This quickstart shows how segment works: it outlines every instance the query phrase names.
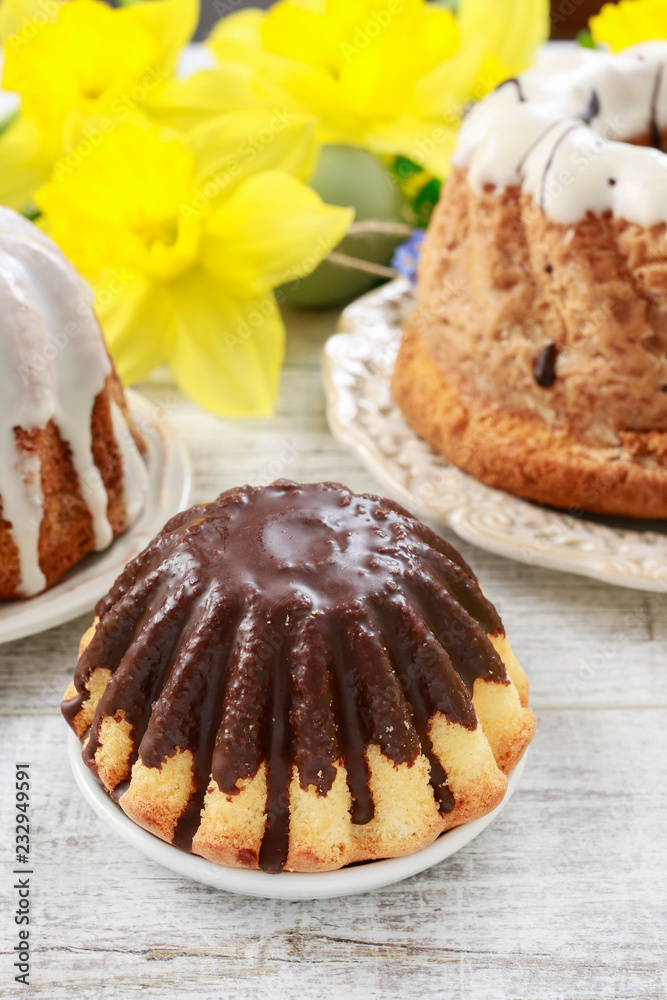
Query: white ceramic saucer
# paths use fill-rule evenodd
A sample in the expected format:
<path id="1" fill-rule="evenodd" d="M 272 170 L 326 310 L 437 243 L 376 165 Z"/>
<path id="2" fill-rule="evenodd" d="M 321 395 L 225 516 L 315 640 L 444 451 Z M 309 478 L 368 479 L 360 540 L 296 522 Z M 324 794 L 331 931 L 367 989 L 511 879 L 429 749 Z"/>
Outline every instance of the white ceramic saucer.
<path id="1" fill-rule="evenodd" d="M 385 887 L 429 868 L 455 853 L 475 838 L 495 819 L 514 793 L 524 768 L 526 753 L 510 776 L 506 795 L 498 807 L 486 816 L 442 834 L 432 845 L 410 856 L 366 863 L 331 872 L 312 874 L 293 873 L 269 874 L 259 871 L 227 868 L 175 848 L 137 826 L 108 795 L 83 762 L 80 742 L 70 730 L 68 748 L 71 767 L 77 784 L 98 817 L 120 837 L 141 853 L 178 874 L 213 887 L 236 893 L 259 897 L 292 900 L 308 900 L 355 894 Z"/>
<path id="2" fill-rule="evenodd" d="M 93 608 L 96 603 L 109 589 L 127 562 L 143 549 L 171 516 L 187 505 L 191 481 L 189 461 L 184 446 L 161 410 L 135 391 L 127 390 L 126 394 L 132 417 L 146 439 L 148 451 L 147 458 L 149 485 L 144 509 L 134 525 L 105 551 L 89 555 L 69 571 L 61 581 L 45 592 L 30 599 L 0 603 L 0 643 L 16 640 L 45 630 L 68 621 Z"/>
<path id="3" fill-rule="evenodd" d="M 400 278 L 360 298 L 345 309 L 340 322 L 341 332 L 330 338 L 325 346 L 324 369 L 329 427 L 336 438 L 354 450 L 392 496 L 421 518 L 450 526 L 462 539 L 511 559 L 594 578 L 607 583 L 649 591 L 667 592 L 667 521 L 649 523 L 602 517 L 577 517 L 535 504 L 482 484 L 437 454 L 410 429 L 392 396 L 390 382 L 400 340 L 402 323 L 414 307 L 413 291 L 408 281 Z"/>

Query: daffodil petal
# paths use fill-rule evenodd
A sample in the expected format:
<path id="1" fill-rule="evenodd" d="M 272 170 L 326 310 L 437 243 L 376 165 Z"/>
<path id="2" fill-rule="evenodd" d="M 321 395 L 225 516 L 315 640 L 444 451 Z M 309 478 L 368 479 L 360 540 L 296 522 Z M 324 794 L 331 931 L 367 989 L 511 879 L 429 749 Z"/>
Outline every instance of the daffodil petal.
<path id="1" fill-rule="evenodd" d="M 381 155 L 400 154 L 419 164 L 427 171 L 442 179 L 446 177 L 450 170 L 450 158 L 457 141 L 457 128 L 447 125 L 442 121 L 435 119 L 427 120 L 405 115 L 387 124 L 380 123 L 372 128 L 364 137 L 364 146 Z"/>
<path id="2" fill-rule="evenodd" d="M 201 257 L 204 266 L 228 288 L 248 297 L 259 296 L 288 280 L 293 280 L 310 273 L 335 245 L 341 240 L 353 218 L 352 210 L 327 205 L 312 190 L 286 174 L 270 171 L 250 178 L 242 183 L 228 200 L 215 209 L 208 221 L 202 238 Z"/>
<path id="3" fill-rule="evenodd" d="M 115 10 L 99 0 L 71 0 L 60 6 L 57 23 L 38 23 L 31 32 L 23 32 L 9 40 L 5 54 L 3 86 L 20 94 L 23 115 L 34 120 L 56 146 L 61 147 L 63 124 L 72 111 L 79 110 L 85 114 L 127 117 L 147 95 L 159 86 L 166 71 L 160 64 L 163 57 L 159 38 L 154 36 L 142 19 L 133 13 L 144 7 L 160 7 L 175 0 L 154 0 L 138 4 L 131 9 Z"/>
<path id="4" fill-rule="evenodd" d="M 513 0 L 510 17 L 507 7 L 496 0 L 461 0 L 457 12 L 457 16 L 462 46 L 475 37 L 484 37 L 486 44 L 486 54 L 494 57 L 504 68 L 506 75 L 514 75 L 525 70 L 534 57 L 537 47 L 548 38 L 550 23 L 550 9 L 548 0 Z"/>
<path id="5" fill-rule="evenodd" d="M 221 61 L 234 55 L 238 58 L 241 54 L 261 53 L 261 47 L 262 25 L 266 16 L 264 12 L 258 9 L 250 8 L 229 15 L 221 19 L 211 33 L 206 44 L 210 49 Z"/>
<path id="6" fill-rule="evenodd" d="M 275 407 L 284 352 L 285 330 L 274 298 L 271 294 L 255 299 L 238 300 L 227 294 L 215 278 L 197 269 L 182 278 L 173 288 L 176 334 L 169 362 L 179 387 L 190 397 L 212 412 L 228 417 L 252 417 L 272 415 Z"/>
<path id="7" fill-rule="evenodd" d="M 345 33 L 340 48 L 343 56 L 339 70 L 341 94 L 347 106 L 370 120 L 387 120 L 410 109 L 415 82 L 457 50 L 459 38 L 456 22 L 451 12 L 432 7 L 421 0 L 403 0 L 392 10 L 384 3 L 367 3 L 367 8 L 354 29 Z"/>
<path id="8" fill-rule="evenodd" d="M 549 0 L 517 0 L 509 17 L 505 6 L 494 0 L 459 0 L 456 17 L 439 5 L 416 0 L 279 0 L 267 14 L 246 11 L 222 20 L 209 44 L 224 67 L 241 64 L 250 72 L 246 80 L 254 101 L 282 93 L 284 106 L 304 114 L 310 112 L 319 118 L 319 141 L 353 144 L 379 151 L 409 153 L 417 137 L 428 147 L 439 118 L 446 133 L 458 126 L 465 103 L 480 98 L 506 76 L 520 72 L 530 63 L 540 42 L 547 38 L 549 27 Z M 443 176 L 449 168 L 444 151 L 450 139 L 439 141 L 433 155 L 416 157 Z M 420 120 L 425 128 L 420 137 L 415 126 Z"/>
<path id="9" fill-rule="evenodd" d="M 124 267 L 103 272 L 92 282 L 97 313 L 109 348 L 121 378 L 125 383 L 132 384 L 143 379 L 156 367 L 168 360 L 174 337 L 174 317 L 172 297 L 168 287 L 152 282 L 140 273 Z"/>
<path id="10" fill-rule="evenodd" d="M 264 47 L 271 52 L 315 66 L 325 65 L 335 68 L 340 58 L 337 39 L 330 31 L 330 25 L 322 14 L 284 0 L 272 6 L 261 24 L 261 36 Z"/>
<path id="11" fill-rule="evenodd" d="M 286 72 L 299 78 L 312 72 L 310 68 L 267 52 L 262 46 L 262 25 L 266 15 L 263 11 L 248 9 L 222 18 L 207 40 L 207 47 L 217 61 L 217 66 L 195 74 L 183 80 L 170 81 L 149 103 L 151 113 L 182 128 L 192 127 L 212 114 L 235 110 L 261 107 L 288 110 L 301 114 L 309 111 L 309 101 L 304 102 L 285 85 L 282 78 Z"/>
<path id="12" fill-rule="evenodd" d="M 460 47 L 452 57 L 443 61 L 416 83 L 414 99 L 415 109 L 425 118 L 441 117 L 449 126 L 455 125 L 466 102 L 479 100 L 506 77 L 520 72 L 528 66 L 534 57 L 537 47 L 547 38 L 549 27 L 548 0 L 517 0 L 510 20 L 501 5 L 489 0 L 462 0 L 458 12 Z"/>
<path id="13" fill-rule="evenodd" d="M 183 131 L 187 131 L 217 115 L 239 110 L 266 106 L 266 98 L 256 95 L 253 86 L 254 72 L 252 68 L 241 63 L 228 63 L 211 69 L 203 70 L 182 79 L 170 79 L 148 96 L 145 106 L 146 113 L 155 120 Z M 275 102 L 278 106 L 283 98 L 279 95 Z"/>
<path id="14" fill-rule="evenodd" d="M 604 44 L 614 52 L 640 42 L 660 38 L 667 38 L 667 4 L 662 0 L 623 0 L 618 4 L 605 4 L 598 15 L 591 18 L 590 23 L 591 34 L 596 44 Z"/>
<path id="15" fill-rule="evenodd" d="M 221 73 L 229 73 L 232 67 L 242 65 L 249 71 L 249 90 L 245 93 L 246 107 L 260 104 L 294 110 L 301 114 L 319 104 L 325 107 L 339 103 L 332 88 L 333 80 L 325 68 L 314 66 L 298 58 L 288 58 L 284 53 L 276 54 L 263 45 L 264 22 L 269 15 L 261 11 L 250 9 L 222 18 L 206 43 L 219 62 Z M 307 19 L 312 13 L 306 12 Z"/>
<path id="16" fill-rule="evenodd" d="M 416 83 L 414 98 L 417 111 L 425 118 L 440 117 L 452 124 L 459 119 L 466 101 L 479 99 L 489 90 L 480 79 L 480 71 L 485 58 L 486 42 L 484 36 L 478 35 L 467 39 L 451 58 L 441 63 Z"/>
<path id="17" fill-rule="evenodd" d="M 32 21 L 35 25 L 46 23 L 52 23 L 58 19 L 58 4 L 64 0 L 58 0 L 52 4 L 45 4 L 43 0 L 1 0 L 0 5 L 0 40 L 4 43 L 18 34 Z M 16 39 L 15 44 L 21 45 L 21 39 Z"/>
<path id="18" fill-rule="evenodd" d="M 147 120 L 138 118 L 119 123 L 104 135 L 100 143 L 84 153 L 75 152 L 56 163 L 51 181 L 36 192 L 36 201 L 49 220 L 52 235 L 86 276 L 94 275 L 112 262 L 145 271 L 158 279 L 169 280 L 191 266 L 197 255 L 199 236 L 199 217 L 193 210 L 186 218 L 185 208 L 191 203 L 195 162 L 189 149 L 172 134 L 159 129 Z"/>
<path id="19" fill-rule="evenodd" d="M 317 151 L 315 132 L 316 121 L 312 118 L 305 118 L 287 110 L 250 109 L 233 112 L 212 118 L 191 130 L 186 138 L 194 154 L 197 166 L 195 184 L 203 190 L 209 183 L 212 192 L 228 193 L 231 188 L 250 175 L 268 170 L 279 170 L 293 175 L 304 181 L 312 175 Z"/>
<path id="20" fill-rule="evenodd" d="M 130 24 L 137 22 L 144 26 L 156 40 L 160 54 L 158 62 L 161 70 L 166 74 L 171 72 L 184 45 L 190 40 L 196 29 L 199 20 L 200 10 L 200 0 L 146 0 L 146 2 L 133 3 L 117 12 L 117 16 Z"/>
<path id="21" fill-rule="evenodd" d="M 39 131 L 33 122 L 19 118 L 0 135 L 0 203 L 20 211 L 30 204 L 36 188 L 46 181 L 49 175 L 51 164 L 51 158 L 43 147 Z"/>

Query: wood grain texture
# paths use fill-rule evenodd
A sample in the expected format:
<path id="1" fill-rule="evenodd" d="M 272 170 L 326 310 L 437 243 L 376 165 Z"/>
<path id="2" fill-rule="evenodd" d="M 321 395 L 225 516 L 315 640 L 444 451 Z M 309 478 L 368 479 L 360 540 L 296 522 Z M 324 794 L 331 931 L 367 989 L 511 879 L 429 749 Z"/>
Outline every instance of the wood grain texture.
<path id="1" fill-rule="evenodd" d="M 329 901 L 300 903 L 245 899 L 184 881 L 135 853 L 98 821 L 76 789 L 66 758 L 66 729 L 57 707 L 75 663 L 77 644 L 88 618 L 0 648 L 0 828 L 3 838 L 1 899 L 10 901 L 13 762 L 26 757 L 33 766 L 34 907 L 32 985 L 26 995 L 54 1000 L 141 997 L 324 1000 L 460 997 L 464 1000 L 584 1000 L 667 997 L 666 931 L 667 725 L 667 605 L 665 596 L 645 595 L 506 561 L 449 537 L 475 568 L 502 614 L 514 648 L 530 677 L 539 726 L 520 788 L 501 817 L 467 848 L 430 871 L 381 892 Z M 333 330 L 333 313 L 289 314 L 290 339 L 277 419 L 230 422 L 202 413 L 160 375 L 142 389 L 165 408 L 189 447 L 195 471 L 194 501 L 201 501 L 230 486 L 279 478 L 339 479 L 358 490 L 382 491 L 356 458 L 333 442 L 326 427 L 318 360 L 324 338 Z M 2 906 L 0 997 L 17 996 L 11 974 L 12 908 Z"/>

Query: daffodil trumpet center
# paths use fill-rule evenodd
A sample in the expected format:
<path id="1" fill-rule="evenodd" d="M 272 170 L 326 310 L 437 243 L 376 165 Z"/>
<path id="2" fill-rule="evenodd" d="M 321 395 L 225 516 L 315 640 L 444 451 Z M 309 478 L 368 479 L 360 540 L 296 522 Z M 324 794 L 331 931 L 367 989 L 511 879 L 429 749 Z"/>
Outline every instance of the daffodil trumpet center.
<path id="1" fill-rule="evenodd" d="M 173 214 L 165 217 L 152 218 L 139 211 L 128 222 L 128 229 L 133 233 L 140 249 L 137 259 L 134 263 L 157 280 L 166 281 L 174 280 L 184 274 L 194 265 L 198 258 L 201 236 L 201 226 L 196 220 L 185 222 L 176 209 Z"/>

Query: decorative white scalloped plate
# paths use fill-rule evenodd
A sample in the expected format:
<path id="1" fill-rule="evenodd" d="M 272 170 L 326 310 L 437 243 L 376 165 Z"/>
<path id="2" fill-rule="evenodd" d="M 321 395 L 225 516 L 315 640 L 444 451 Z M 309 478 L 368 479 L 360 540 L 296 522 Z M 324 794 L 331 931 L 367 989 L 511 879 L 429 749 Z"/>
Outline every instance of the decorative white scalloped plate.
<path id="1" fill-rule="evenodd" d="M 136 825 L 111 798 L 97 781 L 83 761 L 80 741 L 70 730 L 68 748 L 70 764 L 78 787 L 99 818 L 119 836 L 139 852 L 178 874 L 210 886 L 236 893 L 258 897 L 291 900 L 308 900 L 355 894 L 382 888 L 428 869 L 458 851 L 482 832 L 498 815 L 512 796 L 520 780 L 525 765 L 526 753 L 509 777 L 508 786 L 504 799 L 492 812 L 477 820 L 444 833 L 430 846 L 409 856 L 366 863 L 331 872 L 310 874 L 294 873 L 269 874 L 259 871 L 230 868 L 215 864 L 201 857 L 179 850 Z"/>
<path id="2" fill-rule="evenodd" d="M 410 429 L 391 395 L 390 380 L 399 344 L 401 325 L 414 306 L 412 289 L 408 281 L 400 278 L 360 298 L 345 309 L 338 328 L 342 331 L 329 339 L 324 349 L 324 370 L 329 427 L 337 439 L 354 450 L 394 497 L 421 517 L 450 526 L 459 536 L 480 547 L 515 560 L 595 578 L 606 583 L 649 591 L 667 591 L 667 522 L 656 522 L 638 527 L 639 522 L 601 517 L 576 517 L 522 500 L 484 485 L 441 458 Z"/>
<path id="3" fill-rule="evenodd" d="M 30 599 L 0 603 L 0 644 L 35 634 L 71 620 L 92 608 L 109 589 L 127 562 L 143 549 L 171 516 L 186 506 L 189 497 L 191 480 L 189 460 L 184 446 L 161 410 L 135 391 L 127 390 L 126 394 L 132 417 L 146 439 L 148 451 L 147 460 L 149 475 L 148 491 L 143 511 L 132 527 L 102 552 L 89 555 L 66 574 L 62 580 L 47 591 Z"/>

